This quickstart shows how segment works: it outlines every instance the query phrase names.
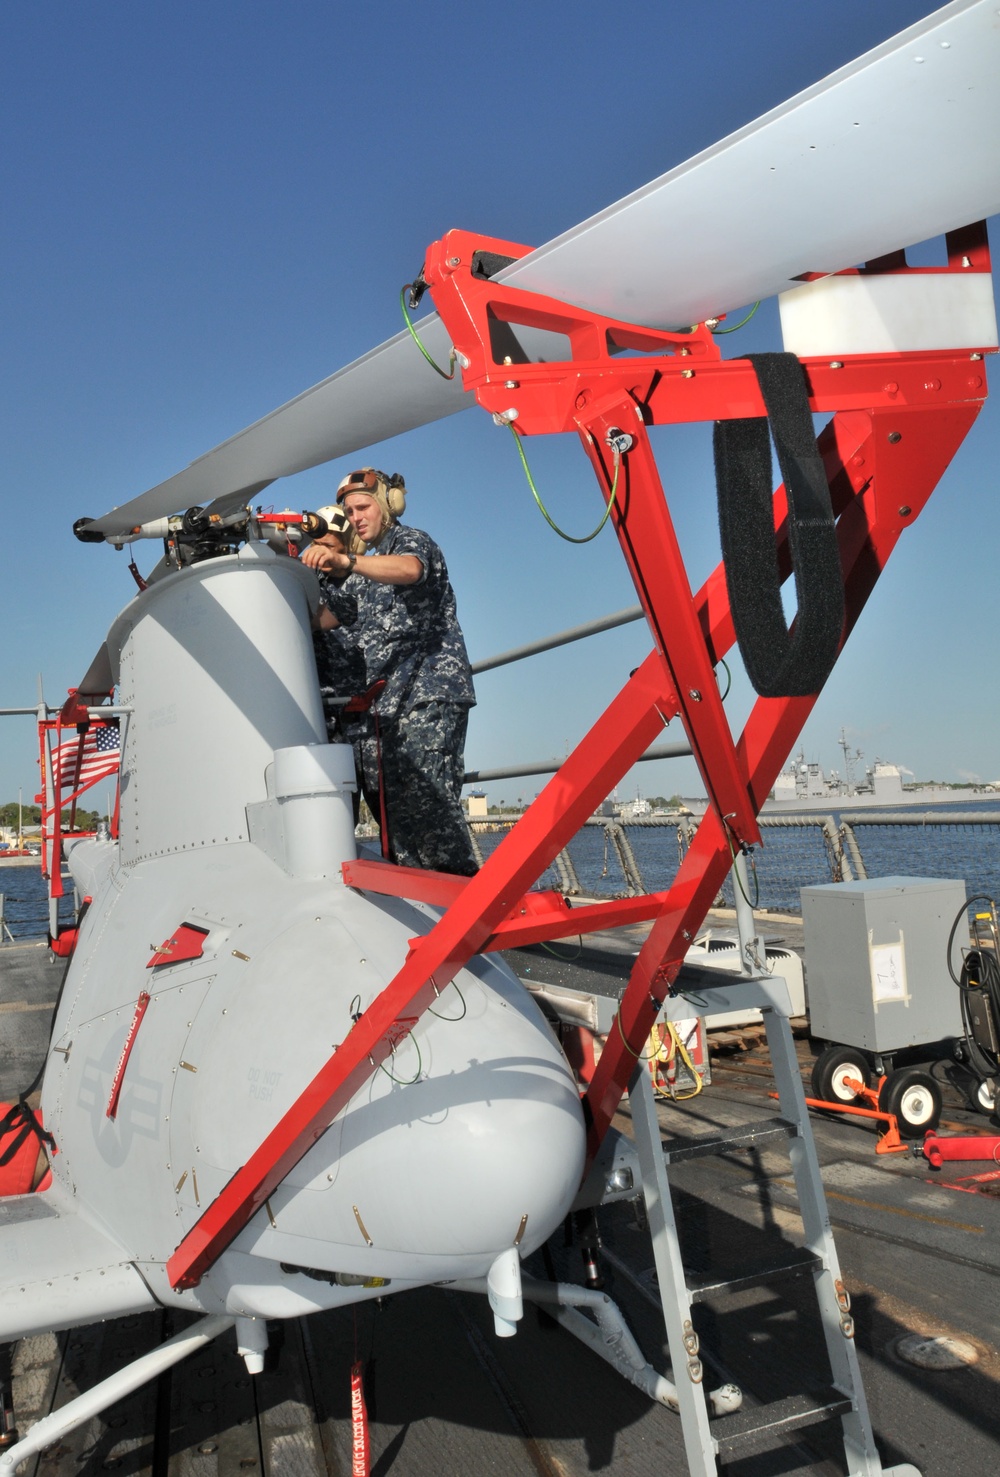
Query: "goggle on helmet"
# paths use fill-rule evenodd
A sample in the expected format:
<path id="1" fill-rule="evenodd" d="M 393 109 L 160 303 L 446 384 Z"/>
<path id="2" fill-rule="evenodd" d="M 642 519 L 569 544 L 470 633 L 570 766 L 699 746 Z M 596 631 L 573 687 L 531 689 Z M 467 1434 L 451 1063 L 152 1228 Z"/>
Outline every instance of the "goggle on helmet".
<path id="1" fill-rule="evenodd" d="M 341 538 L 347 544 L 351 540 L 352 530 L 349 520 L 341 507 L 336 505 L 328 505 L 315 510 L 316 515 L 324 520 L 327 525 L 327 532 Z"/>
<path id="2" fill-rule="evenodd" d="M 406 491 L 403 478 L 400 474 L 389 475 L 370 467 L 349 473 L 339 484 L 336 497 L 338 504 L 342 504 L 346 496 L 352 493 L 364 494 L 376 501 L 383 514 L 383 527 L 394 521 L 406 510 Z"/>

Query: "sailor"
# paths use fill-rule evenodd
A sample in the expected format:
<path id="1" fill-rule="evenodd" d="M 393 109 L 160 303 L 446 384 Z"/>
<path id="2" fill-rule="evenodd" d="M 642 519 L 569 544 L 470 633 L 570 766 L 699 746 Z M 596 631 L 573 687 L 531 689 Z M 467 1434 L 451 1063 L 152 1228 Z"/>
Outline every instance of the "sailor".
<path id="1" fill-rule="evenodd" d="M 332 743 L 345 742 L 343 708 L 365 685 L 364 659 L 351 631 L 357 620 L 358 609 L 356 599 L 343 589 L 346 575 L 330 573 L 317 569 L 322 594 L 313 624 L 313 644 L 328 739 Z M 327 533 L 312 540 L 311 547 L 328 549 L 345 555 L 352 537 L 352 528 L 342 508 L 333 504 L 315 511 L 327 523 Z"/>
<path id="2" fill-rule="evenodd" d="M 388 856 L 399 864 L 472 876 L 478 870 L 460 800 L 464 769 L 464 747 L 469 709 L 475 702 L 470 666 L 444 558 L 437 544 L 424 532 L 398 522 L 406 504 L 403 478 L 366 467 L 343 478 L 336 499 L 348 517 L 354 536 L 347 554 L 314 543 L 303 557 L 307 564 L 330 575 L 348 576 L 342 592 L 357 599 L 357 621 L 350 633 L 364 654 L 366 699 L 349 719 L 360 785 L 373 815 L 381 821 Z"/>

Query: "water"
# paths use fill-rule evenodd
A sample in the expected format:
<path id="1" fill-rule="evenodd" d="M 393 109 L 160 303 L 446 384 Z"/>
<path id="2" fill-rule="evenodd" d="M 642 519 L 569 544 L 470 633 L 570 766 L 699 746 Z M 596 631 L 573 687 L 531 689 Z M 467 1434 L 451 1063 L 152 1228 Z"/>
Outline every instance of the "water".
<path id="1" fill-rule="evenodd" d="M 982 894 L 1000 901 L 1000 807 L 994 802 L 963 806 L 964 813 L 982 813 L 991 823 L 983 825 L 858 825 L 855 832 L 869 878 L 900 875 L 964 879 L 969 897 Z M 838 876 L 821 828 L 822 815 L 803 827 L 764 827 L 764 845 L 754 850 L 760 908 L 797 913 L 800 909 L 799 888 L 834 881 Z M 36 866 L 0 867 L 0 890 L 5 896 L 5 922 L 16 939 L 38 938 L 47 932 L 47 887 Z M 615 850 L 603 827 L 587 826 L 570 843 L 568 851 L 583 894 L 595 897 L 623 896 L 628 890 Z M 624 826 L 646 891 L 664 891 L 673 881 L 686 845 L 674 826 Z M 567 883 L 557 868 L 549 868 L 535 886 L 539 889 L 565 891 Z M 503 838 L 501 832 L 476 835 L 483 858 L 489 856 Z M 68 885 L 68 895 L 60 904 L 60 923 L 72 923 L 72 888 Z M 733 906 L 732 884 L 727 879 L 722 898 Z"/>
<path id="2" fill-rule="evenodd" d="M 26 866 L 0 866 L 0 892 L 4 897 L 4 922 L 16 940 L 44 937 L 48 930 L 48 897 L 47 884 L 37 864 Z M 60 902 L 59 919 L 62 926 L 73 922 L 73 897 L 72 884 L 66 879 L 67 895 Z"/>
<path id="3" fill-rule="evenodd" d="M 970 897 L 981 894 L 1000 900 L 1000 807 L 995 802 L 964 806 L 961 813 L 978 813 L 989 819 L 990 824 L 856 825 L 855 834 L 868 878 L 901 875 L 964 880 Z M 823 814 L 801 827 L 763 827 L 763 846 L 753 849 L 760 908 L 795 913 L 800 911 L 799 888 L 840 880 L 837 858 L 832 855 L 822 830 Z M 576 836 L 567 848 L 584 894 L 597 897 L 620 896 L 627 892 L 623 872 L 603 827 L 589 826 Z M 685 844 L 674 826 L 624 826 L 647 892 L 665 890 L 674 880 Z M 564 885 L 557 868 L 549 868 L 536 887 L 563 890 Z M 476 837 L 485 858 L 503 838 L 495 833 Z M 727 880 L 721 896 L 730 907 L 734 902 L 731 881 Z M 922 809 L 915 807 L 907 813 L 920 814 Z"/>

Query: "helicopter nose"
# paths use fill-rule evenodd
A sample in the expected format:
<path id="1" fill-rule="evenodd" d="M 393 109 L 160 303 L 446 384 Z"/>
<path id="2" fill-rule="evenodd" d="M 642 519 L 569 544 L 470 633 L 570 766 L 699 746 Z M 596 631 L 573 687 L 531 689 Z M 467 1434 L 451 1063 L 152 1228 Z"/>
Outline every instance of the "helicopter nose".
<path id="1" fill-rule="evenodd" d="M 516 1244 L 523 1255 L 540 1245 L 564 1217 L 579 1187 L 584 1165 L 585 1133 L 579 1094 L 565 1060 L 547 1026 L 520 1021 L 520 1030 L 507 1030 L 506 1050 L 493 1050 L 487 1060 L 471 1058 L 394 1093 L 391 1082 L 373 1083 L 371 1097 L 344 1120 L 340 1185 L 344 1190 L 363 1174 L 378 1236 L 366 1219 L 372 1239 L 388 1252 L 483 1259 L 483 1271 L 501 1249 Z M 371 1174 L 376 1157 L 384 1172 Z M 380 1187 L 378 1195 L 369 1195 L 373 1182 Z"/>
<path id="2" fill-rule="evenodd" d="M 468 1010 L 462 1019 L 427 1018 L 374 1075 L 270 1199 L 277 1227 L 261 1230 L 258 1252 L 285 1261 L 354 1275 L 434 1281 L 485 1275 L 499 1254 L 514 1245 L 523 1256 L 540 1246 L 563 1220 L 579 1188 L 585 1160 L 585 1129 L 578 1088 L 553 1032 L 517 983 L 487 990 L 466 979 L 462 987 Z"/>

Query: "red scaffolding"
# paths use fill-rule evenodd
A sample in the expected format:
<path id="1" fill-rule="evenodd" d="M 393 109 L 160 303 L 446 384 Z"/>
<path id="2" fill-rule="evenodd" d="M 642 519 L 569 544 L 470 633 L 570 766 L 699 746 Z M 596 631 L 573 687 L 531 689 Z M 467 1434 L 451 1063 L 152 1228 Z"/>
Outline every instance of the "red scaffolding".
<path id="1" fill-rule="evenodd" d="M 725 570 L 720 564 L 698 592 L 691 591 L 647 432 L 656 424 L 762 418 L 766 412 L 755 368 L 747 359 L 724 360 L 707 324 L 679 334 L 637 327 L 509 286 L 485 275 L 529 248 L 453 230 L 429 250 L 422 274 L 455 346 L 465 383 L 482 407 L 524 435 L 575 432 L 591 462 L 649 626 L 654 648 L 474 878 L 465 880 L 361 860 L 344 866 L 345 881 L 356 888 L 434 902 L 446 911 L 426 936 L 413 941 L 408 958 L 317 1076 L 182 1241 L 167 1267 L 173 1286 L 192 1287 L 455 974 L 475 953 L 652 920 L 652 929 L 638 955 L 615 1023 L 584 1100 L 592 1156 L 612 1120 L 640 1051 L 737 850 L 758 842 L 757 814 L 819 695 L 758 697 L 741 733 L 733 738 L 714 673 L 736 638 Z M 809 411 L 833 416 L 817 440 L 836 522 L 847 640 L 897 540 L 919 514 L 986 398 L 983 347 L 803 359 Z M 572 908 L 558 895 L 528 892 L 553 859 L 653 741 L 679 716 L 705 783 L 709 806 L 671 887 L 662 893 Z M 503 324 L 560 334 L 570 350 L 561 362 L 514 363 Z M 990 269 L 984 227 L 971 227 L 948 236 L 947 273 Z M 782 578 L 790 573 L 788 498 L 782 485 L 773 496 L 774 545 Z M 869 266 L 871 272 L 917 272 L 896 257 Z"/>

